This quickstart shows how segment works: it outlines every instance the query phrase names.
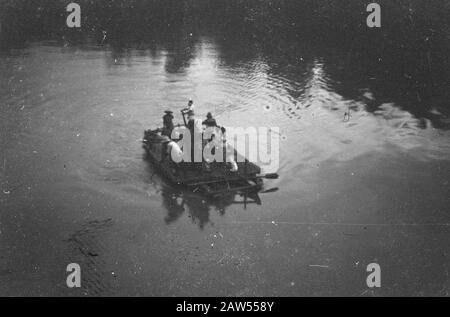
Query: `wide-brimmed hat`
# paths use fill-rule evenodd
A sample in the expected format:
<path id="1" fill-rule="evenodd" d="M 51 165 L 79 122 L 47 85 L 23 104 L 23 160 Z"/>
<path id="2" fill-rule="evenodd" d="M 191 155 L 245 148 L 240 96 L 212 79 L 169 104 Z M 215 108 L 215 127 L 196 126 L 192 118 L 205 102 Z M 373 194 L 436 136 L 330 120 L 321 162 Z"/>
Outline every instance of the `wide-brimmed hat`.
<path id="1" fill-rule="evenodd" d="M 167 114 L 173 114 L 173 111 L 169 110 L 168 110 L 163 111 Z"/>

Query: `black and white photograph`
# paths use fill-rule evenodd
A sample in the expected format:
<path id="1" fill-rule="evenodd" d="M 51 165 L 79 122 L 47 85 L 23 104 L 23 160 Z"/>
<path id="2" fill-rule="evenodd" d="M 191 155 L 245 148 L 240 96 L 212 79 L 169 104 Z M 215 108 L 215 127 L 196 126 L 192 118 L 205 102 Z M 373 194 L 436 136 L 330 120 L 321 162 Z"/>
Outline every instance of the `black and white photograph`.
<path id="1" fill-rule="evenodd" d="M 0 297 L 152 297 L 174 299 L 164 310 L 168 312 L 276 312 L 282 305 L 277 299 L 309 297 L 449 297 L 450 287 L 450 0 L 0 0 Z"/>

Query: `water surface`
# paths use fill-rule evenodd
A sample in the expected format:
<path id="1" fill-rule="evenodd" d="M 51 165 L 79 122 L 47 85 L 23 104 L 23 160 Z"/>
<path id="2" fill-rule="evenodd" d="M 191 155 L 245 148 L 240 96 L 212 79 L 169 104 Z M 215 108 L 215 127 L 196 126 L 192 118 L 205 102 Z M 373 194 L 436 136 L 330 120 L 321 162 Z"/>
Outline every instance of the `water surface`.
<path id="1" fill-rule="evenodd" d="M 255 48 L 225 48 L 223 42 L 211 36 L 203 36 L 184 47 L 177 41 L 172 46 L 156 45 L 151 48 L 45 42 L 35 42 L 22 48 L 4 52 L 0 57 L 1 174 L 0 195 L 0 295 L 216 295 L 220 296 L 377 295 L 448 295 L 449 248 L 447 242 L 450 234 L 449 195 L 450 139 L 446 116 L 431 106 L 421 112 L 431 112 L 430 116 L 418 116 L 404 99 L 389 99 L 389 92 L 372 91 L 372 85 L 348 76 L 349 66 L 327 53 L 319 54 L 305 45 L 294 64 Z M 172 109 L 177 114 L 190 97 L 195 101 L 197 113 L 213 112 L 221 125 L 279 127 L 281 133 L 279 179 L 266 181 L 266 189 L 278 187 L 278 191 L 260 195 L 261 205 L 246 202 L 238 195 L 215 201 L 170 188 L 144 158 L 140 142 L 144 129 L 159 126 L 164 109 Z M 365 283 L 366 265 L 373 262 L 379 263 L 383 271 L 383 287 L 377 291 L 368 290 Z M 65 286 L 66 264 L 77 262 L 82 266 L 82 289 L 72 290 Z"/>

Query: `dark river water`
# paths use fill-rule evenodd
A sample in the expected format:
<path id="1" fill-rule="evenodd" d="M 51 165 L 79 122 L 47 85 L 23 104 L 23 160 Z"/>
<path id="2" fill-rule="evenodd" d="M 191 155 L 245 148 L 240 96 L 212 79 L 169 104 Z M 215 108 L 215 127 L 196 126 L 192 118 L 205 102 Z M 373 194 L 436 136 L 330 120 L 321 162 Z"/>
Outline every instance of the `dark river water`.
<path id="1" fill-rule="evenodd" d="M 294 65 L 259 52 L 240 47 L 225 47 L 212 36 L 201 36 L 188 50 L 155 45 L 152 49 L 85 44 L 74 45 L 52 42 L 37 42 L 0 54 L 0 255 L 0 295 L 127 295 L 205 296 L 392 295 L 448 295 L 450 290 L 450 216 L 449 212 L 450 136 L 447 117 L 431 105 L 421 111 L 430 115 L 419 116 L 407 102 L 374 92 L 367 82 L 356 80 L 339 59 L 305 49 L 299 52 Z M 141 142 L 144 129 L 160 126 L 162 112 L 170 107 L 180 122 L 179 112 L 191 97 L 198 113 L 213 112 L 221 125 L 280 127 L 280 179 L 265 181 L 265 189 L 278 187 L 278 191 L 260 194 L 261 204 L 247 203 L 238 195 L 215 201 L 170 188 L 143 157 Z M 69 290 L 66 285 L 66 265 L 77 262 L 82 268 L 82 288 Z M 382 270 L 382 287 L 377 290 L 366 288 L 367 264 L 379 263 Z"/>

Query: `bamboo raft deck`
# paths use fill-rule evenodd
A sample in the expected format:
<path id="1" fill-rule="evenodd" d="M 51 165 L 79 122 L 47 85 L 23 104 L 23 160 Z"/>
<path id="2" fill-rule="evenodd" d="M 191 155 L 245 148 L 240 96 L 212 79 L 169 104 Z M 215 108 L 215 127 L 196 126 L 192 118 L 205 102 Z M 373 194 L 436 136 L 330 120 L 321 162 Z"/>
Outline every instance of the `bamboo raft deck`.
<path id="1" fill-rule="evenodd" d="M 163 138 L 153 131 L 148 130 L 144 132 L 143 147 L 156 168 L 165 176 L 170 183 L 188 188 L 194 192 L 198 192 L 210 196 L 218 196 L 222 194 L 233 192 L 246 192 L 257 191 L 262 188 L 262 178 L 257 175 L 261 173 L 260 167 L 249 161 L 234 150 L 235 157 L 242 161 L 237 163 L 238 167 L 238 172 L 231 172 L 228 163 L 224 162 L 214 162 L 209 164 L 210 168 L 207 170 L 203 169 L 202 163 L 196 163 L 182 162 L 178 164 L 172 161 L 169 155 L 165 154 L 165 148 L 161 140 Z"/>

